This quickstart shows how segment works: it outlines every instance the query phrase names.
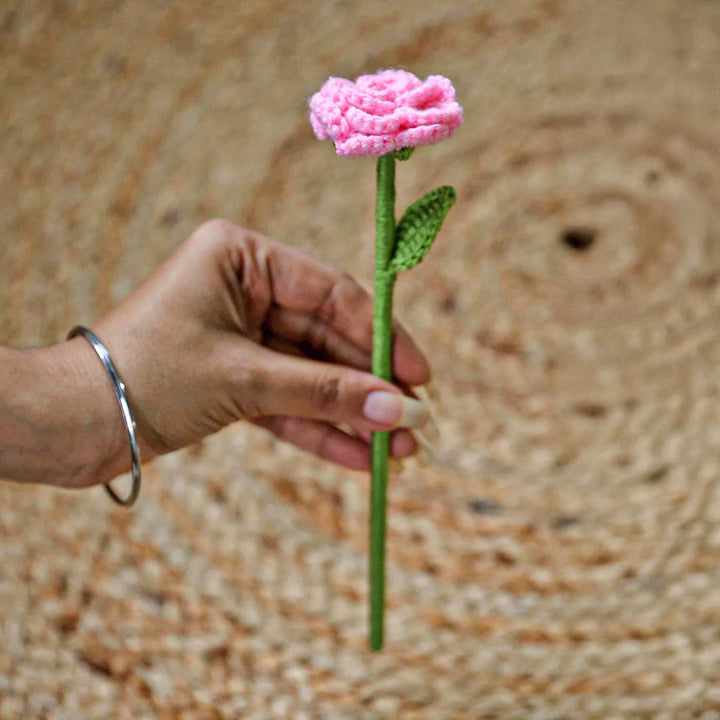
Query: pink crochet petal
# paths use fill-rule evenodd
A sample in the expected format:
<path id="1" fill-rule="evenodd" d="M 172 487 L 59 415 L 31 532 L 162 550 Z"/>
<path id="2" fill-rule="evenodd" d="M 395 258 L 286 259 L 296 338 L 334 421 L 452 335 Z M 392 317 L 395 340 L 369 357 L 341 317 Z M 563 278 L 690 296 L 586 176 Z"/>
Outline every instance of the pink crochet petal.
<path id="1" fill-rule="evenodd" d="M 368 135 L 394 134 L 400 129 L 402 120 L 396 112 L 391 115 L 378 116 L 363 112 L 355 108 L 349 108 L 346 114 L 347 123 L 355 132 Z"/>
<path id="2" fill-rule="evenodd" d="M 349 157 L 376 156 L 383 155 L 396 149 L 392 138 L 385 136 L 368 136 L 356 134 L 347 140 L 335 144 L 338 155 Z"/>
<path id="3" fill-rule="evenodd" d="M 317 115 L 312 111 L 309 116 L 312 127 L 315 134 L 318 139 L 322 140 L 326 140 L 330 139 L 330 136 L 327 132 L 324 126 Z"/>
<path id="4" fill-rule="evenodd" d="M 343 113 L 343 102 L 339 99 L 329 98 L 326 92 L 320 91 L 313 96 L 310 101 L 310 120 L 316 135 L 320 139 L 335 139 L 348 136 L 351 132 Z"/>
<path id="5" fill-rule="evenodd" d="M 395 101 L 385 100 L 355 88 L 347 92 L 346 98 L 349 106 L 358 108 L 372 114 L 377 115 L 389 114 L 396 108 Z"/>
<path id="6" fill-rule="evenodd" d="M 356 81 L 356 85 L 361 91 L 371 95 L 380 100 L 394 102 L 402 94 L 420 85 L 421 81 L 414 75 L 406 71 L 390 69 L 373 74 L 360 76 Z"/>
<path id="7" fill-rule="evenodd" d="M 443 75 L 434 75 L 429 77 L 425 80 L 427 84 L 438 87 L 443 93 L 443 100 L 450 102 L 456 102 L 456 95 L 454 87 L 451 81 Z"/>
<path id="8" fill-rule="evenodd" d="M 415 127 L 401 132 L 396 136 L 395 141 L 398 147 L 415 147 L 430 144 L 445 139 L 451 135 L 456 128 L 444 125 L 438 124 L 419 127 Z"/>
<path id="9" fill-rule="evenodd" d="M 446 106 L 421 110 L 406 108 L 401 108 L 389 119 L 397 122 L 392 123 L 388 122 L 386 126 L 388 132 L 397 134 L 413 127 L 420 127 L 428 125 L 445 125 L 457 127 L 457 122 L 459 106 L 455 105 L 454 107 Z"/>
<path id="10" fill-rule="evenodd" d="M 420 86 L 407 93 L 402 97 L 402 101 L 405 105 L 416 108 L 423 108 L 433 104 L 445 102 L 455 101 L 455 94 L 453 86 L 448 79 L 441 76 L 431 76 Z"/>
<path id="11" fill-rule="evenodd" d="M 344 78 L 330 77 L 322 87 L 316 94 L 320 96 L 337 102 L 339 100 L 343 97 L 345 93 L 354 89 L 355 85 L 354 83 Z"/>

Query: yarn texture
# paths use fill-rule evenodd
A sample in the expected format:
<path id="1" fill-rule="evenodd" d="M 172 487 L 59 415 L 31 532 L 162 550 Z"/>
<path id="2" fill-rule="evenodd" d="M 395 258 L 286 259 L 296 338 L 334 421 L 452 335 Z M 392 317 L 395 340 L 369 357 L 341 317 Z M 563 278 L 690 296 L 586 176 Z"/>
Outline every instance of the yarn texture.
<path id="1" fill-rule="evenodd" d="M 354 82 L 343 78 L 330 77 L 321 88 L 310 100 L 310 121 L 317 137 L 322 140 L 333 140 L 338 155 L 347 157 L 380 156 L 390 152 L 434 143 L 451 136 L 463 121 L 462 107 L 457 103 L 453 84 L 444 76 L 432 75 L 422 81 L 413 74 L 403 70 L 389 69 L 375 74 L 359 76 Z"/>
<path id="2" fill-rule="evenodd" d="M 456 191 L 450 186 L 443 186 L 431 191 L 408 207 L 397 226 L 395 233 L 395 245 L 389 267 L 391 271 L 409 270 L 423 260 L 440 230 L 446 215 L 456 200 Z"/>

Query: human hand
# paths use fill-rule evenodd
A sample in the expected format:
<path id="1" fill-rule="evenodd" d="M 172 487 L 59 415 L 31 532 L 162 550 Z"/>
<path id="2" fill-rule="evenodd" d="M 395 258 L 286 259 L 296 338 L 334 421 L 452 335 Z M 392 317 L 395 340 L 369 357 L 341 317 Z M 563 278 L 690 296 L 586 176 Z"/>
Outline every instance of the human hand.
<path id="1" fill-rule="evenodd" d="M 370 431 L 418 425 L 428 418 L 424 405 L 404 395 L 399 387 L 370 375 L 372 328 L 372 299 L 351 277 L 318 262 L 302 252 L 220 219 L 204 224 L 140 286 L 92 328 L 107 347 L 124 382 L 137 425 L 143 460 L 186 446 L 238 420 L 249 420 L 270 430 L 280 438 L 349 468 L 368 469 Z M 394 374 L 403 387 L 423 384 L 429 380 L 428 362 L 400 326 L 395 327 Z M 111 407 L 116 416 L 116 436 L 99 473 L 81 480 L 82 485 L 106 481 L 127 469 L 129 454 L 117 407 Z M 392 450 L 395 457 L 407 457 L 417 449 L 407 429 L 393 432 Z M 77 338 L 64 344 L 88 355 L 87 341 Z M 95 357 L 98 373 L 105 372 Z"/>

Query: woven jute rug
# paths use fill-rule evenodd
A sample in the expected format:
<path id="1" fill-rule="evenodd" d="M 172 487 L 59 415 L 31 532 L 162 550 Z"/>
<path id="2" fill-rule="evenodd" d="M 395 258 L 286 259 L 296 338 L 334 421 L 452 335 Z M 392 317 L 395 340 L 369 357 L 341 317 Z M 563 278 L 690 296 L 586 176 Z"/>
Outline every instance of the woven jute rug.
<path id="1" fill-rule="evenodd" d="M 135 286 L 203 220 L 220 215 L 306 249 L 368 281 L 372 261 L 374 164 L 369 160 L 342 160 L 311 134 L 305 103 L 330 74 L 350 77 L 390 66 L 451 77 L 466 111 L 466 124 L 451 141 L 419 151 L 398 169 L 399 207 L 438 184 L 454 184 L 460 197 L 429 260 L 398 284 L 398 312 L 434 361 L 440 437 L 422 461 L 414 460 L 393 476 L 390 490 L 387 649 L 376 656 L 366 651 L 368 478 L 315 460 L 241 425 L 147 467 L 140 503 L 130 513 L 113 507 L 101 488 L 74 493 L 0 483 L 0 716 L 2 720 L 163 719 L 444 719 L 720 718 L 720 176 L 720 3 L 709 0 L 586 0 L 411 2 L 128 2 L 6 1 L 0 4 L 0 342 L 19 347 L 59 341 L 71 325 L 94 320 Z"/>

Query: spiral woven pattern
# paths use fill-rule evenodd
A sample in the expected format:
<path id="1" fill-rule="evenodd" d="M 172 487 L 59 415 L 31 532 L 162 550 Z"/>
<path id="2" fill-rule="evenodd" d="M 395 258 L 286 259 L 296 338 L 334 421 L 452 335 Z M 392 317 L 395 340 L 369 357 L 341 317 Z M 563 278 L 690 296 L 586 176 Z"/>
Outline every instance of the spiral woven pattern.
<path id="1" fill-rule="evenodd" d="M 350 78 L 388 66 L 452 78 L 466 121 L 451 141 L 420 149 L 396 170 L 400 208 L 441 183 L 456 186 L 459 198 L 427 260 L 397 282 L 397 311 L 432 357 L 439 394 L 436 406 L 440 436 L 422 461 L 410 461 L 392 478 L 389 501 L 387 650 L 375 656 L 366 651 L 368 479 L 315 460 L 241 425 L 147 467 L 140 502 L 130 513 L 113 508 L 101 489 L 76 493 L 0 484 L 0 712 L 2 720 L 154 719 L 567 720 L 720 718 L 720 134 L 720 4 L 708 1 L 460 0 L 452 3 L 322 2 L 46 3 L 38 0 L 0 6 L 0 231 L 0 343 L 22 346 L 59 341 L 74 323 L 88 323 L 126 294 L 203 220 L 220 215 L 306 249 L 368 281 L 372 267 L 374 166 L 371 160 L 340 161 L 307 124 L 307 99 L 330 74 Z"/>

